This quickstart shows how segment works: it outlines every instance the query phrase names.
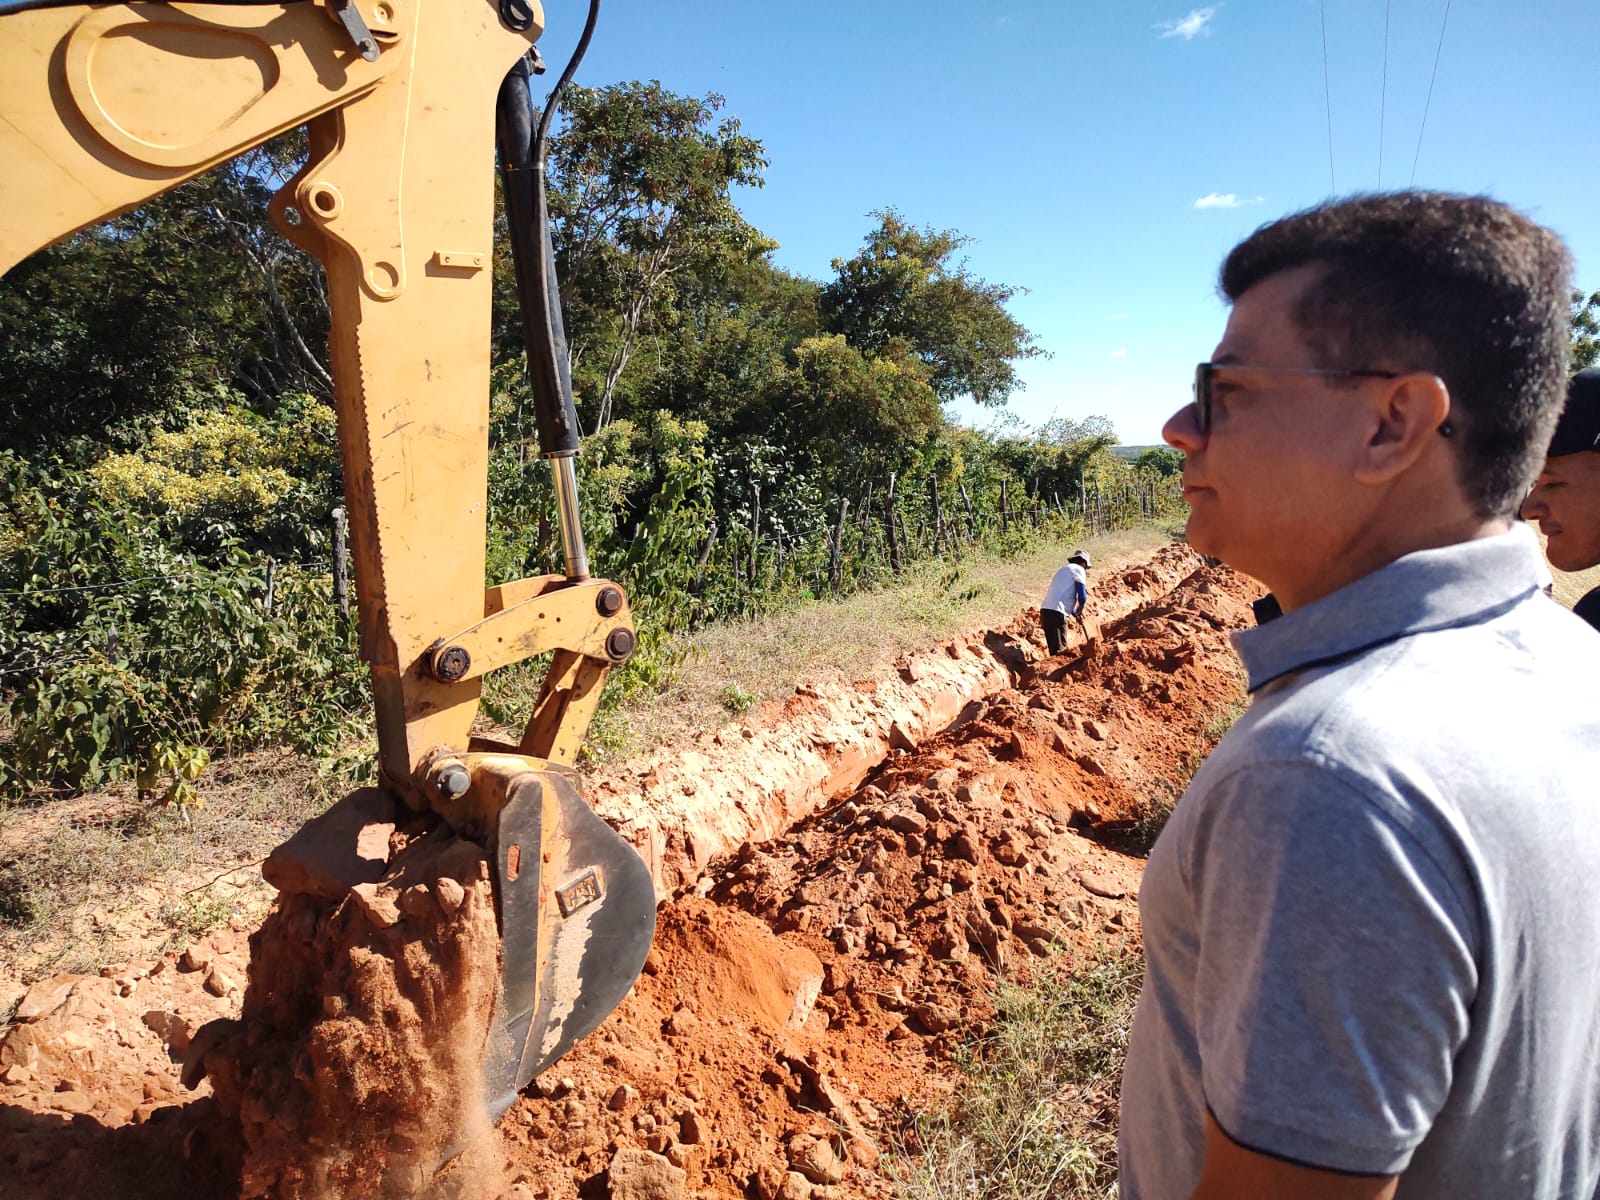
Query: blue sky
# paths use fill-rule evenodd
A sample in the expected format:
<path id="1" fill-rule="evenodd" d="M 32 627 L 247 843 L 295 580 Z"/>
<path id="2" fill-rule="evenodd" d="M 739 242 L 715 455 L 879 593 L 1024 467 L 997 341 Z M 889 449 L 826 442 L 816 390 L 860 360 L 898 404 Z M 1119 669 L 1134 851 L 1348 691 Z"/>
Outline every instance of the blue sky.
<path id="1" fill-rule="evenodd" d="M 1000 0 L 967 6 L 936 0 L 814 0 L 806 5 L 757 0 L 607 0 L 578 83 L 654 78 L 680 94 L 718 93 L 770 156 L 765 188 L 740 194 L 745 217 L 778 243 L 777 265 L 820 280 L 861 245 L 873 209 L 894 206 L 915 224 L 957 229 L 972 238 L 967 264 L 979 277 L 1028 289 L 1010 308 L 1053 356 L 1021 365 L 1026 386 L 1007 406 L 1023 422 L 1107 415 L 1126 443 L 1157 442 L 1163 419 L 1186 399 L 1193 363 L 1209 355 L 1226 317 L 1215 293 L 1215 270 L 1229 247 L 1263 221 L 1325 198 L 1380 185 L 1392 186 L 1416 185 L 1486 193 L 1515 204 L 1564 234 L 1576 254 L 1580 287 L 1600 289 L 1600 232 L 1592 218 L 1600 192 L 1600 160 L 1593 152 L 1600 2 L 1578 0 L 1231 0 L 1197 5 L 1185 0 Z M 544 54 L 554 74 L 565 62 L 587 9 L 582 0 L 547 0 Z M 957 402 L 952 415 L 986 425 L 993 415 Z"/>

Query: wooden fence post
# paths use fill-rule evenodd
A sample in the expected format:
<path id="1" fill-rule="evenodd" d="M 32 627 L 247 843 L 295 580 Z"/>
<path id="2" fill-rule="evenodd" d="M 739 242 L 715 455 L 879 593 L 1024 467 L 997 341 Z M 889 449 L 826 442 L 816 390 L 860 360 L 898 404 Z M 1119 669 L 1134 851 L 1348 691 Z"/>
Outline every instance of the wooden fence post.
<path id="1" fill-rule="evenodd" d="M 900 545 L 896 529 L 895 510 L 895 473 L 891 472 L 888 477 L 887 487 L 883 502 L 884 517 L 892 572 L 897 576 L 901 575 L 902 567 Z"/>
<path id="2" fill-rule="evenodd" d="M 751 543 L 748 568 L 750 585 L 754 587 L 757 578 L 758 564 L 758 555 L 760 536 L 759 532 L 761 497 L 761 490 L 758 482 L 752 481 L 751 486 L 752 499 L 751 520 Z"/>
<path id="3" fill-rule="evenodd" d="M 842 538 L 850 503 L 848 498 L 840 496 L 839 513 L 832 542 L 830 565 L 830 585 L 835 592 L 839 591 L 842 585 Z"/>
<path id="4" fill-rule="evenodd" d="M 349 616 L 348 573 L 346 542 L 347 517 L 344 506 L 336 506 L 332 511 L 333 535 L 333 596 L 343 616 Z"/>
<path id="5" fill-rule="evenodd" d="M 945 539 L 945 523 L 939 496 L 936 477 L 930 474 L 928 480 L 932 514 L 933 536 L 932 541 L 934 553 L 938 554 L 942 553 Z"/>
<path id="6" fill-rule="evenodd" d="M 270 556 L 267 561 L 267 567 L 265 592 L 262 603 L 263 610 L 269 614 L 273 612 L 275 596 L 276 562 Z"/>
<path id="7" fill-rule="evenodd" d="M 1002 477 L 1000 487 L 1000 494 L 999 511 L 1002 535 L 1008 534 L 1009 530 L 1010 517 L 1008 503 L 1008 488 L 1006 479 Z"/>
<path id="8" fill-rule="evenodd" d="M 977 541 L 977 531 L 974 511 L 971 499 L 963 481 L 958 486 L 963 502 L 967 518 L 968 532 L 969 541 Z"/>
<path id="9" fill-rule="evenodd" d="M 697 558 L 689 588 L 690 594 L 698 596 L 702 590 L 708 562 L 717 538 L 718 524 L 714 518 L 709 527 L 705 541 Z"/>

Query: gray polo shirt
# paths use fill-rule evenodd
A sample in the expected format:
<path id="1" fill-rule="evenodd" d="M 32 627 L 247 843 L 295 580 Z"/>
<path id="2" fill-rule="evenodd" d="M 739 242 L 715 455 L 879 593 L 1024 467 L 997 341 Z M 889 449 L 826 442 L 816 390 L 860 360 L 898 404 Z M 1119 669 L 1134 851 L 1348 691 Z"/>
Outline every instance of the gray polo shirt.
<path id="1" fill-rule="evenodd" d="M 1140 896 L 1148 968 L 1123 1075 L 1120 1194 L 1126 1200 L 1188 1200 L 1199 1176 L 1206 1109 L 1237 1143 L 1287 1160 L 1345 1172 L 1401 1175 L 1398 1196 L 1449 1199 L 1594 1198 L 1600 1167 L 1600 637 L 1539 591 L 1539 547 L 1522 527 L 1505 535 L 1406 556 L 1315 603 L 1234 639 L 1247 670 L 1254 702 L 1197 774 L 1150 856 Z"/>

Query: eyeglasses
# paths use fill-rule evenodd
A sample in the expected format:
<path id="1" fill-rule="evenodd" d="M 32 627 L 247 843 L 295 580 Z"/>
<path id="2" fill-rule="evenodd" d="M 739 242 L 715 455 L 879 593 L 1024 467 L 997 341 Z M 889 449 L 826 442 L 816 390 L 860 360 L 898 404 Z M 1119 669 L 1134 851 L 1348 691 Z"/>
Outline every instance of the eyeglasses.
<path id="1" fill-rule="evenodd" d="M 1211 420 L 1213 382 L 1217 372 L 1226 370 L 1264 374 L 1290 374 L 1338 378 L 1395 379 L 1409 373 L 1371 369 L 1358 369 L 1348 370 L 1334 369 L 1248 366 L 1239 364 L 1203 362 L 1197 365 L 1193 384 L 1198 431 L 1203 434 L 1209 431 Z M 1454 426 L 1447 421 L 1438 426 L 1440 434 L 1449 438 L 1454 432 Z"/>

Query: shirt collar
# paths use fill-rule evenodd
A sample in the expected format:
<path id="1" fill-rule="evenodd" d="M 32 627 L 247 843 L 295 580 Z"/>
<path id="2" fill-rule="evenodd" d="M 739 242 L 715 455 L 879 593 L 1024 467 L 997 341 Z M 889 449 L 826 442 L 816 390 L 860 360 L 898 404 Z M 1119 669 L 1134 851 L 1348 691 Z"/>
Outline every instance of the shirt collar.
<path id="1" fill-rule="evenodd" d="M 1485 621 L 1534 593 L 1548 576 L 1537 540 L 1528 526 L 1518 523 L 1507 533 L 1405 555 L 1332 593 L 1263 626 L 1232 633 L 1232 641 L 1245 666 L 1251 692 L 1290 672 L 1342 658 L 1412 634 Z"/>

